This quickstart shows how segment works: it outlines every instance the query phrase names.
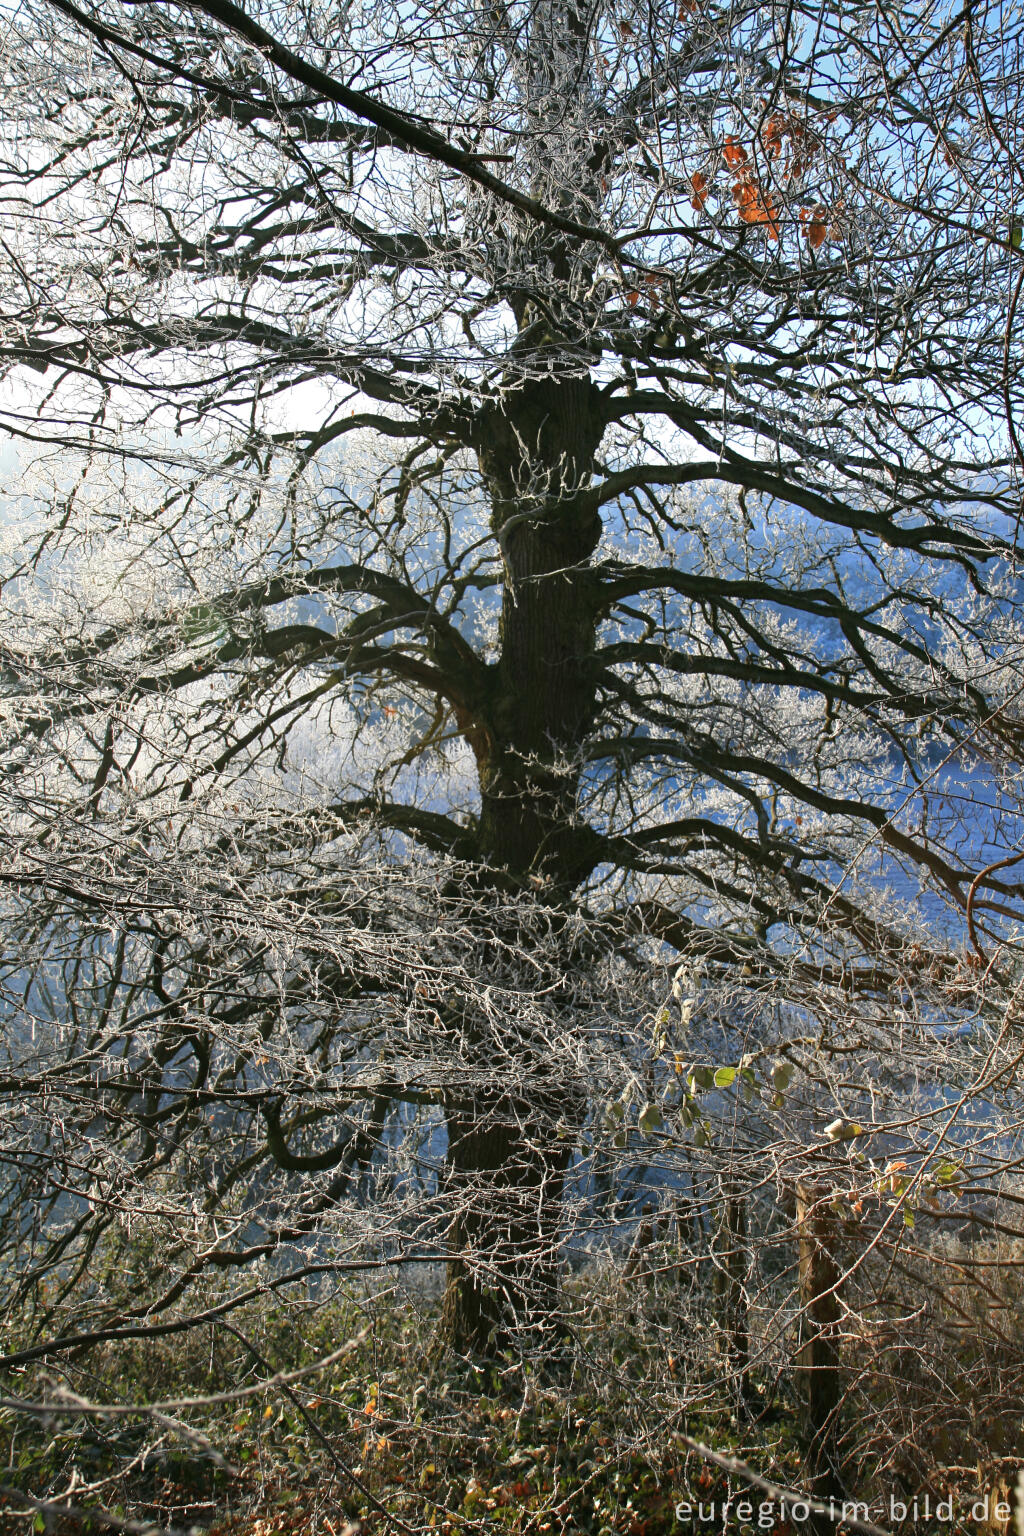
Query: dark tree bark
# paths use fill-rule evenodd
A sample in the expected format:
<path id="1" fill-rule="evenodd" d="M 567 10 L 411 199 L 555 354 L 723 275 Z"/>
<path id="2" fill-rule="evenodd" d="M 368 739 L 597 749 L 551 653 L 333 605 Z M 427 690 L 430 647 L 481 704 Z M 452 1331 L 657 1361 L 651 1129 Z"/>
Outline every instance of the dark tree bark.
<path id="1" fill-rule="evenodd" d="M 454 1253 L 449 1263 L 438 1333 L 438 1344 L 464 1354 L 492 1357 L 507 1349 L 549 1344 L 557 1315 L 561 1197 L 574 1139 L 567 1129 L 558 1140 L 551 1116 L 557 1106 L 533 1095 L 528 1102 L 482 1094 L 447 1111 L 449 1145 L 447 1193 L 456 1210 L 447 1239 Z"/>
<path id="2" fill-rule="evenodd" d="M 481 793 L 480 844 L 484 861 L 518 876 L 534 875 L 567 895 L 586 871 L 575 814 L 581 750 L 594 717 L 597 677 L 594 661 L 598 592 L 590 562 L 601 533 L 601 520 L 585 495 L 604 428 L 599 392 L 586 375 L 532 380 L 509 393 L 499 409 L 482 417 L 479 455 L 504 569 L 499 658 L 494 667 L 487 740 L 478 754 Z"/>
<path id="3" fill-rule="evenodd" d="M 481 801 L 479 837 L 483 887 L 492 884 L 497 902 L 502 879 L 527 880 L 565 902 L 588 869 L 588 841 L 575 816 L 582 748 L 592 724 L 596 697 L 596 585 L 590 562 L 601 531 L 600 518 L 584 498 L 603 428 L 600 394 L 586 375 L 537 379 L 511 391 L 481 422 L 479 455 L 504 568 L 500 642 L 487 709 L 488 730 L 476 739 Z M 459 1209 L 448 1238 L 452 1248 L 439 1339 L 460 1352 L 486 1353 L 508 1347 L 516 1328 L 537 1335 L 556 1315 L 559 1229 L 563 1180 L 585 1108 L 585 1095 L 564 1084 L 561 1093 L 538 1091 L 521 1100 L 483 1092 L 447 1107 L 449 1194 Z M 519 1044 L 522 1070 L 547 1070 L 526 1039 Z M 491 1068 L 487 1052 L 478 1048 L 481 1077 Z M 509 929 L 507 943 L 531 942 Z"/>

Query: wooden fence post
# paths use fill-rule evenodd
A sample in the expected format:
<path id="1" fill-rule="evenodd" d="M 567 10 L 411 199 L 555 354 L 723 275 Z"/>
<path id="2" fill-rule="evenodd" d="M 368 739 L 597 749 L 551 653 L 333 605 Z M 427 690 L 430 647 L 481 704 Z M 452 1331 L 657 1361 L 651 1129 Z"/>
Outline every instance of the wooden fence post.
<path id="1" fill-rule="evenodd" d="M 840 1287 L 842 1268 L 839 1258 L 840 1225 L 831 1209 L 832 1189 L 819 1181 L 799 1181 L 796 1190 L 796 1220 L 799 1249 L 799 1285 L 801 1309 L 801 1343 L 796 1358 L 798 1386 L 803 1403 L 806 1433 L 815 1493 L 824 1499 L 841 1493 L 835 1448 L 842 1389 L 838 1341 L 841 1312 Z"/>

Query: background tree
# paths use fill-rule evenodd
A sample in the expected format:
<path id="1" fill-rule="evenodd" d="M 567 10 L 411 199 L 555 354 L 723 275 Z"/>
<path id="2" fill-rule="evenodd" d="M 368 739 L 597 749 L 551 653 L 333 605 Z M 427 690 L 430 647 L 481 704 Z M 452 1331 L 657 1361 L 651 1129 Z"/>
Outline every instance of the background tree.
<path id="1" fill-rule="evenodd" d="M 623 1063 L 687 1051 L 686 1012 L 651 1023 L 682 959 L 722 990 L 716 1019 L 752 1033 L 768 999 L 819 1012 L 824 989 L 851 1010 L 907 1006 L 907 965 L 922 990 L 952 973 L 951 943 L 904 900 L 924 882 L 994 923 L 1014 919 L 1016 872 L 967 858 L 991 833 L 947 794 L 950 763 L 983 721 L 1014 733 L 1020 650 L 1013 560 L 1020 505 L 1013 441 L 1020 400 L 1016 24 L 996 12 L 689 3 L 358 6 L 52 4 L 17 6 L 6 21 L 3 320 L 10 432 L 30 443 L 36 478 L 5 556 L 6 803 L 10 1089 L 33 1115 L 9 1151 L 23 1270 L 50 1328 L 73 1296 L 81 1322 L 172 1306 L 201 1273 L 332 1240 L 332 1261 L 449 1253 L 441 1338 L 482 1352 L 554 1317 L 564 1180 L 587 1124 L 618 1094 Z M 175 1231 L 159 1296 L 147 1275 L 116 1305 L 90 1266 L 105 1233 L 130 1216 Z M 386 1178 L 387 1226 L 371 1238 L 366 1193 Z M 374 1175 L 374 1148 L 401 1146 L 408 1166 Z M 444 1171 L 429 1172 L 438 1115 L 446 1135 Z"/>

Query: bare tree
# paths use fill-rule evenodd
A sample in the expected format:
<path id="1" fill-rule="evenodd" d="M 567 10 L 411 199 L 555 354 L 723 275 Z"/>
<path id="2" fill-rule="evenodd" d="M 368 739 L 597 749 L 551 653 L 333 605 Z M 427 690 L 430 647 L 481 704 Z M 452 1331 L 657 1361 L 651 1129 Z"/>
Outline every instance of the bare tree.
<path id="1" fill-rule="evenodd" d="M 442 1339 L 481 1352 L 554 1319 L 565 1180 L 585 1127 L 621 1102 L 622 1081 L 658 1083 L 693 1042 L 689 1015 L 658 1012 L 681 962 L 721 993 L 721 1027 L 771 1003 L 889 1027 L 894 1003 L 923 1031 L 905 988 L 953 975 L 957 936 L 929 934 L 921 880 L 954 904 L 1013 918 L 1017 875 L 967 857 L 985 836 L 949 795 L 949 766 L 985 721 L 1008 719 L 1021 684 L 1013 557 L 1019 520 L 1019 35 L 1000 13 L 648 1 L 321 7 L 27 2 L 5 17 L 3 328 L 8 430 L 25 445 L 20 525 L 5 529 L 5 815 L 10 1105 L 24 1116 L 7 1152 L 21 1292 L 35 1294 L 40 1326 L 82 1334 L 171 1307 L 202 1274 L 331 1240 L 333 1263 L 448 1255 Z M 160 1291 L 141 1273 L 115 1298 L 96 1263 L 115 1233 L 144 1223 L 173 1230 Z M 697 1124 L 700 1082 L 681 1107 Z"/>

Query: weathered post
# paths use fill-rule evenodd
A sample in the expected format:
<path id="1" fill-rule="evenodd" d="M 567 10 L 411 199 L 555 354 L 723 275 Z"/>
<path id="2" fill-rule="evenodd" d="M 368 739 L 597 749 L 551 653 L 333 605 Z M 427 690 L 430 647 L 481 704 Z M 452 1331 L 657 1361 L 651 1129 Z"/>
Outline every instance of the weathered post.
<path id="1" fill-rule="evenodd" d="M 828 1498 L 842 1494 L 835 1451 L 842 1386 L 838 1340 L 842 1309 L 840 1293 L 842 1270 L 838 1255 L 839 1225 L 831 1209 L 831 1189 L 819 1181 L 799 1181 L 796 1192 L 796 1220 L 799 1249 L 799 1285 L 801 1309 L 801 1342 L 796 1358 L 798 1387 L 803 1405 L 805 1434 L 814 1491 L 818 1497 Z"/>

